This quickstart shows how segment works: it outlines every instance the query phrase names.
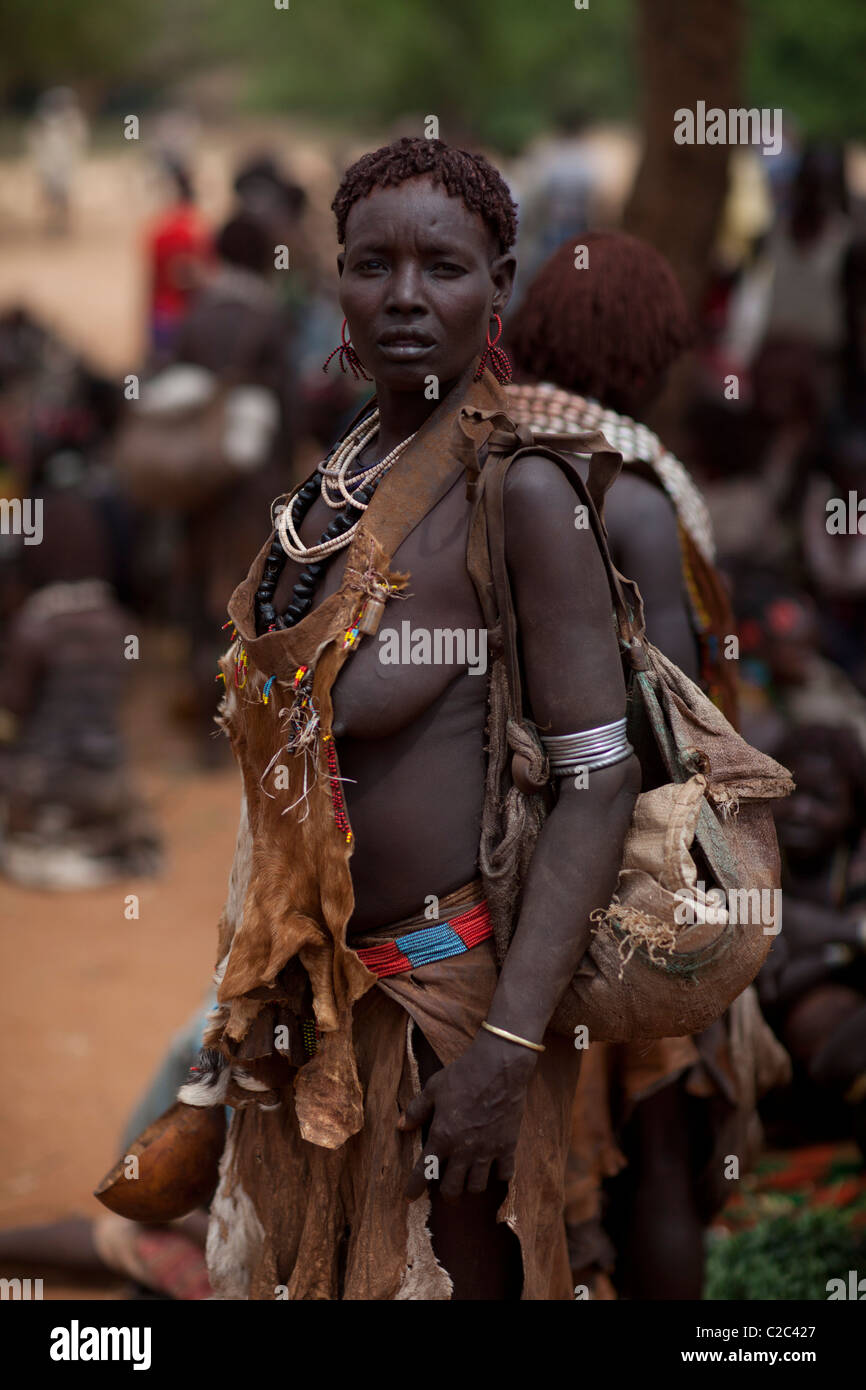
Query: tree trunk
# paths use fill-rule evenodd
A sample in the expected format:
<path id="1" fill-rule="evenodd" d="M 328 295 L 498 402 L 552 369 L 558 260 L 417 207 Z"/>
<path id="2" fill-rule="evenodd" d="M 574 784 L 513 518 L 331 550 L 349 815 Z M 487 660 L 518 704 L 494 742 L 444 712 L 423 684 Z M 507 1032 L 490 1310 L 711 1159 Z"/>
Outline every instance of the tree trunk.
<path id="1" fill-rule="evenodd" d="M 669 259 L 693 308 L 698 305 L 705 282 L 708 263 L 726 193 L 729 146 L 674 143 L 675 113 L 680 107 L 695 111 L 698 101 L 726 110 L 739 104 L 739 79 L 744 27 L 743 0 L 653 0 L 636 0 L 638 71 L 642 87 L 642 124 L 646 141 L 641 165 L 624 215 L 625 229 L 649 241 Z"/>

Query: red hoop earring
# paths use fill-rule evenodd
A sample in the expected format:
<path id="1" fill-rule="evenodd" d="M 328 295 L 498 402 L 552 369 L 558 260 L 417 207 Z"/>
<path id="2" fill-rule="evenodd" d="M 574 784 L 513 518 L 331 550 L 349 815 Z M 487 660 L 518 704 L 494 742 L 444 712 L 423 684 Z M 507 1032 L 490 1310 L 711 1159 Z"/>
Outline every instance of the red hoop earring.
<path id="1" fill-rule="evenodd" d="M 479 380 L 485 368 L 488 356 L 490 360 L 490 369 L 501 385 L 512 381 L 512 366 L 505 351 L 497 346 L 502 334 L 502 322 L 500 316 L 495 313 L 491 317 L 497 321 L 498 331 L 495 338 L 491 342 L 489 327 L 486 336 L 486 346 L 481 356 L 474 380 Z"/>
<path id="2" fill-rule="evenodd" d="M 344 317 L 341 332 L 341 344 L 330 353 L 323 365 L 322 372 L 327 372 L 329 364 L 334 356 L 339 354 L 340 365 L 342 372 L 346 373 L 346 361 L 357 381 L 363 377 L 367 381 L 373 380 L 366 372 L 350 339 L 346 336 L 347 326 L 347 319 Z"/>

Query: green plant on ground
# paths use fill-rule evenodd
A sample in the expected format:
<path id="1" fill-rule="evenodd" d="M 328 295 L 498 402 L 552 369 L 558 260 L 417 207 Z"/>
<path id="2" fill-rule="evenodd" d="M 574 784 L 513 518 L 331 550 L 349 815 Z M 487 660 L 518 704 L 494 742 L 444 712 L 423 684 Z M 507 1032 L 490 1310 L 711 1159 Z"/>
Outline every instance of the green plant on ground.
<path id="1" fill-rule="evenodd" d="M 710 1300 L 821 1300 L 827 1298 L 827 1282 L 834 1278 L 847 1279 L 850 1269 L 866 1276 L 866 1230 L 854 1228 L 844 1214 L 833 1210 L 810 1210 L 765 1221 L 731 1236 L 712 1241 L 708 1251 L 704 1298 Z"/>

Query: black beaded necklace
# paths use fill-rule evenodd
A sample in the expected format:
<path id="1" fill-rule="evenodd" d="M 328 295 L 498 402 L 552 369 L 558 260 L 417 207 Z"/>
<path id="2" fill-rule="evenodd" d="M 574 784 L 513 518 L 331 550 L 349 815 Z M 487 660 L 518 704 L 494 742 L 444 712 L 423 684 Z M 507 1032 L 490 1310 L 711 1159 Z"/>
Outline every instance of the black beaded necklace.
<path id="1" fill-rule="evenodd" d="M 278 582 L 288 558 L 278 536 L 275 537 L 264 564 L 260 585 L 255 596 L 256 634 L 260 635 L 273 629 L 280 630 L 293 626 L 303 618 L 311 607 L 316 584 L 336 552 L 319 560 L 306 565 L 294 586 L 290 602 L 284 614 L 277 615 L 273 601 Z M 298 527 L 321 492 L 321 473 L 317 470 L 302 486 L 294 496 L 292 504 L 294 524 Z M 345 508 L 335 516 L 320 538 L 319 544 L 343 534 L 357 521 L 357 508 L 347 504 Z M 352 496 L 364 506 L 370 501 L 382 477 L 355 491 Z M 325 460 L 326 464 L 339 446 L 339 440 Z"/>

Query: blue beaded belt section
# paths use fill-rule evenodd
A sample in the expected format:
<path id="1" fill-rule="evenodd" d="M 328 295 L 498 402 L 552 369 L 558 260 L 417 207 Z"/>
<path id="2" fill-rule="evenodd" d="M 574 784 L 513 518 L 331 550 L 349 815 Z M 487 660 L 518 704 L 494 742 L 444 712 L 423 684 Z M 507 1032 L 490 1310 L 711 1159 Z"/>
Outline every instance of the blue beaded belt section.
<path id="1" fill-rule="evenodd" d="M 406 971 L 463 953 L 493 934 L 487 902 L 483 902 L 477 906 L 451 917 L 448 921 L 408 933 L 395 939 L 364 948 L 357 948 L 357 954 L 369 970 L 381 978 Z"/>

